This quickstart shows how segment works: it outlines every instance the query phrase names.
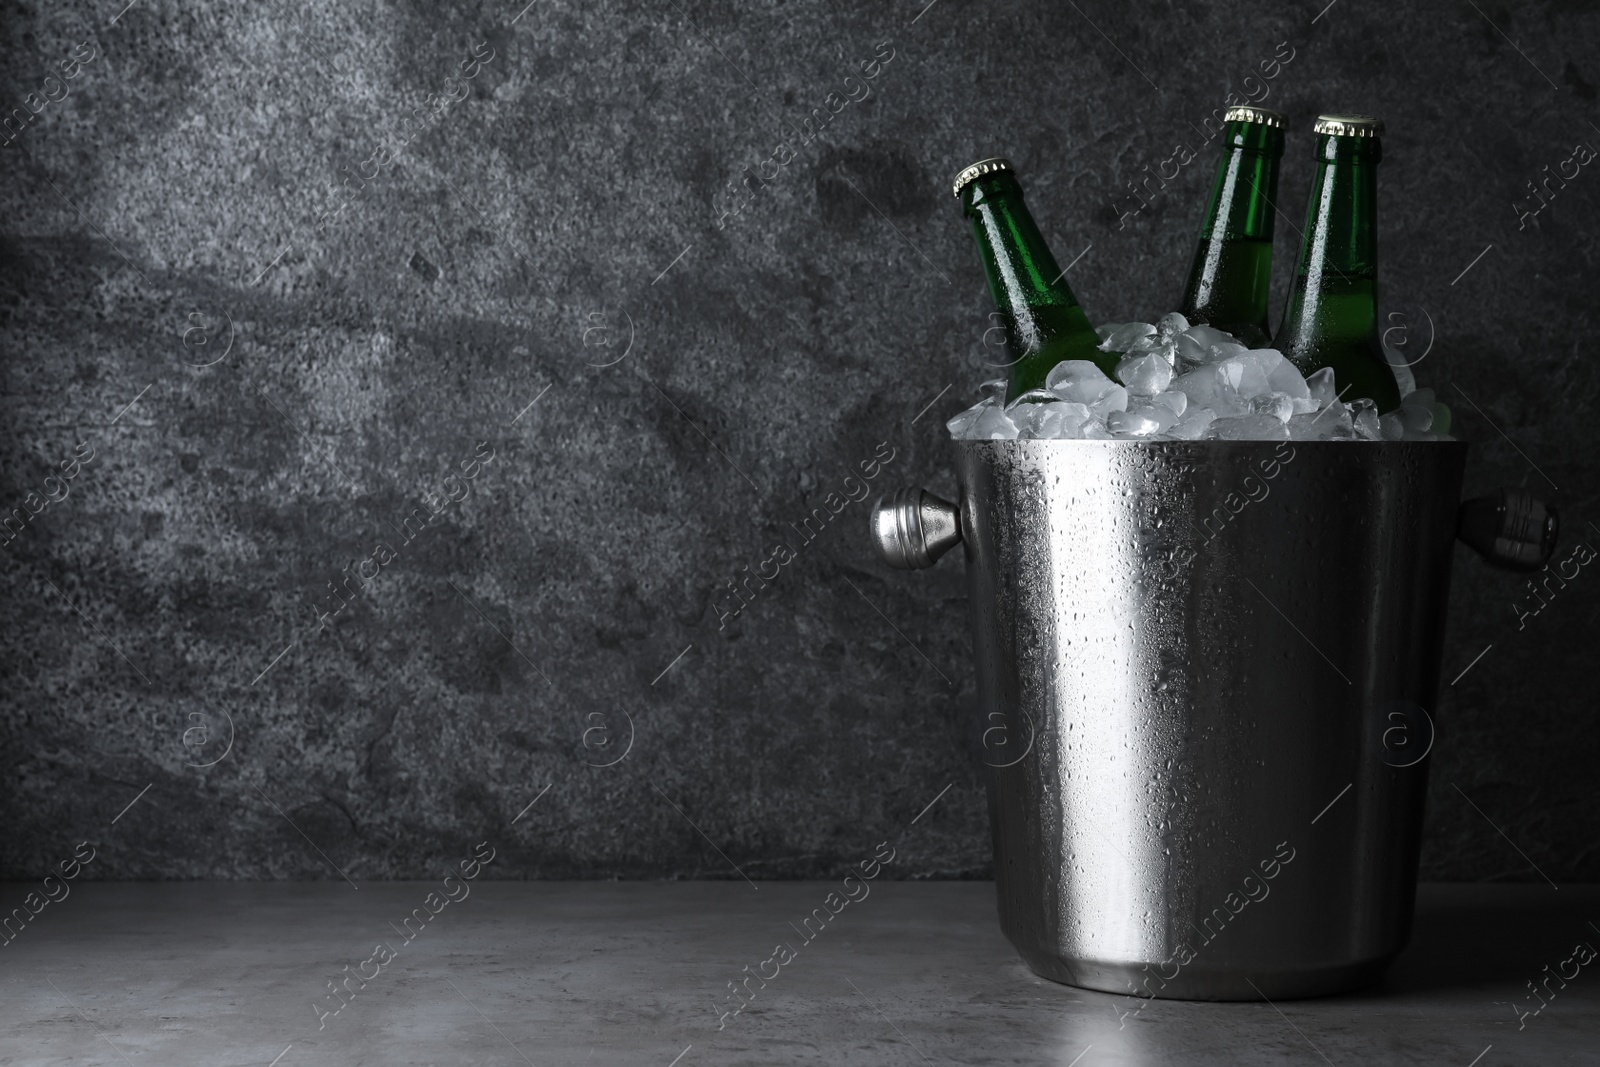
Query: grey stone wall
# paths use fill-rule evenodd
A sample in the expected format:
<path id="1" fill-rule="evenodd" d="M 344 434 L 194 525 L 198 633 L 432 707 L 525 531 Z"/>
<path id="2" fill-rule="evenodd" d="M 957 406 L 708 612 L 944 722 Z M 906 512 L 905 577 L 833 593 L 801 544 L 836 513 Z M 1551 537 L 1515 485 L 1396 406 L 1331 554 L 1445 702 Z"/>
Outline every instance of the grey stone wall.
<path id="1" fill-rule="evenodd" d="M 1155 316 L 1176 302 L 1213 161 L 1197 129 L 1231 91 L 1292 115 L 1283 218 L 1299 226 L 1310 173 L 1308 125 L 1320 110 L 1372 111 L 1388 120 L 1380 216 L 1385 298 L 1427 356 L 1416 371 L 1453 406 L 1473 449 L 1470 490 L 1522 484 L 1565 507 L 1570 531 L 1593 538 L 1598 163 L 1568 163 L 1580 141 L 1599 148 L 1600 13 L 1573 4 L 1240 4 L 788 3 L 208 2 L 4 4 L 6 144 L 0 151 L 4 365 L 0 505 L 29 519 L 3 546 L 0 876 L 31 877 L 87 838 L 98 850 L 85 878 L 423 878 L 485 837 L 501 843 L 501 877 L 823 877 L 902 833 L 900 875 L 962 878 L 987 871 L 988 827 L 966 723 L 974 694 L 959 559 L 914 576 L 886 571 L 867 550 L 863 494 L 915 483 L 954 495 L 943 426 L 983 377 L 986 293 L 947 180 L 976 157 L 1010 155 L 1076 292 L 1097 322 Z M 1594 653 L 1598 576 L 1584 568 L 1537 613 L 1524 585 L 1459 551 L 1445 678 L 1440 705 L 1423 876 L 1450 880 L 1600 877 Z M 745 605 L 729 586 L 764 566 L 781 538 L 801 547 Z M 1172 175 L 1145 205 L 1127 187 L 1148 174 Z M 1278 233 L 1280 291 L 1296 237 L 1287 222 Z M 790 526 L 838 505 L 806 540 Z"/>

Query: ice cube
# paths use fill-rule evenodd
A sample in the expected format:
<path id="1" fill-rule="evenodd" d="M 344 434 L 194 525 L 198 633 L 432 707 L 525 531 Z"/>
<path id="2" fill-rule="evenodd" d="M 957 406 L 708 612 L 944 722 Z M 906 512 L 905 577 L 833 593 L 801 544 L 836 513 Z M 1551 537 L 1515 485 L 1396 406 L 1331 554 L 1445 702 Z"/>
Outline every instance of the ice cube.
<path id="1" fill-rule="evenodd" d="M 1152 404 L 1166 406 L 1177 416 L 1181 417 L 1187 409 L 1189 402 L 1188 396 L 1181 391 L 1173 389 L 1155 395 L 1149 398 Z"/>
<path id="2" fill-rule="evenodd" d="M 1236 359 L 1229 359 L 1215 365 L 1213 369 L 1217 374 L 1236 390 L 1240 388 L 1247 364 Z"/>
<path id="3" fill-rule="evenodd" d="M 956 439 L 969 439 L 971 429 L 985 411 L 997 403 L 992 399 L 986 398 L 947 421 L 947 428 L 952 437 Z"/>
<path id="4" fill-rule="evenodd" d="M 1185 331 L 1185 335 L 1200 345 L 1202 349 L 1208 348 L 1212 345 L 1224 343 L 1237 343 L 1237 338 L 1225 331 L 1203 324 L 1196 324 L 1191 326 Z"/>
<path id="5" fill-rule="evenodd" d="M 1220 362 L 1247 354 L 1250 350 L 1247 346 L 1231 341 L 1225 341 L 1210 346 L 1206 352 L 1205 362 L 1210 363 Z"/>
<path id="6" fill-rule="evenodd" d="M 1060 363 L 1051 369 L 1046 378 L 1046 388 L 1053 391 L 1061 384 L 1077 381 L 1090 380 L 1111 383 L 1098 365 L 1089 360 L 1068 360 Z"/>
<path id="7" fill-rule="evenodd" d="M 1236 389 L 1237 379 L 1224 364 L 1201 367 L 1179 376 L 1170 385 L 1186 394 L 1191 407 L 1208 408 L 1218 417 L 1248 414 L 1249 406 Z M 1242 368 L 1235 366 L 1232 370 L 1236 373 L 1242 373 Z"/>
<path id="8" fill-rule="evenodd" d="M 1156 337 L 1150 337 L 1137 342 L 1128 349 L 1126 354 L 1130 356 L 1145 355 L 1155 355 L 1164 361 L 1170 366 L 1175 367 L 1177 363 L 1176 346 L 1174 342 L 1164 341 Z"/>
<path id="9" fill-rule="evenodd" d="M 969 439 L 984 440 L 1002 440 L 1015 439 L 1018 435 L 1018 427 L 1005 409 L 998 404 L 993 404 L 984 410 L 969 431 Z"/>
<path id="10" fill-rule="evenodd" d="M 1054 407 L 1055 415 L 1060 418 L 1062 425 L 1068 427 L 1069 435 L 1077 433 L 1085 423 L 1096 421 L 1097 417 L 1086 405 L 1068 402 L 1059 402 Z"/>
<path id="11" fill-rule="evenodd" d="M 1206 433 L 1207 439 L 1224 440 L 1288 440 L 1289 432 L 1284 422 L 1272 415 L 1253 415 L 1219 418 L 1212 422 Z"/>
<path id="12" fill-rule="evenodd" d="M 1008 384 L 1006 379 L 1001 378 L 984 382 L 978 387 L 981 396 L 998 400 L 1003 400 Z"/>
<path id="13" fill-rule="evenodd" d="M 1212 362 L 1210 350 L 1213 346 L 1237 344 L 1237 339 L 1227 332 L 1203 324 L 1192 326 L 1177 338 L 1177 356 L 1186 363 L 1193 364 Z"/>
<path id="14" fill-rule="evenodd" d="M 1306 380 L 1297 367 L 1278 353 L 1279 359 L 1268 369 L 1268 378 L 1269 386 L 1272 391 L 1285 394 L 1292 399 L 1306 400 L 1311 396 Z M 1258 350 L 1258 352 L 1277 352 L 1273 349 Z"/>
<path id="15" fill-rule="evenodd" d="M 1098 417 L 1092 417 L 1083 423 L 1076 433 L 1076 439 L 1089 440 L 1105 440 L 1113 438 L 1104 420 Z"/>
<path id="16" fill-rule="evenodd" d="M 1293 415 L 1286 424 L 1289 431 L 1291 440 L 1306 440 L 1319 439 L 1317 419 L 1317 413 L 1302 413 Z"/>
<path id="17" fill-rule="evenodd" d="M 1111 335 L 1121 324 L 1102 324 L 1094 328 L 1098 338 L 1103 341 Z"/>
<path id="18" fill-rule="evenodd" d="M 1165 391 L 1173 379 L 1173 367 L 1157 353 L 1139 356 L 1127 355 L 1116 366 L 1116 376 L 1132 395 L 1151 396 Z"/>
<path id="19" fill-rule="evenodd" d="M 1178 336 L 1189 329 L 1190 325 L 1186 317 L 1180 312 L 1173 311 L 1163 316 L 1158 321 L 1156 325 L 1157 334 L 1165 341 L 1175 343 Z"/>
<path id="20" fill-rule="evenodd" d="M 1332 367 L 1323 367 L 1305 379 L 1307 385 L 1310 398 L 1317 401 L 1319 408 L 1325 408 L 1334 403 L 1337 398 L 1334 381 L 1334 373 Z"/>
<path id="21" fill-rule="evenodd" d="M 1104 338 L 1098 347 L 1103 351 L 1124 352 L 1137 341 L 1156 334 L 1157 330 L 1154 325 L 1140 322 L 1130 322 L 1116 327 Z"/>
<path id="22" fill-rule="evenodd" d="M 1218 367 L 1233 383 L 1240 397 L 1250 400 L 1272 391 L 1267 384 L 1267 371 L 1261 366 L 1267 360 L 1261 360 L 1255 352 L 1246 352 L 1218 363 Z"/>
<path id="23" fill-rule="evenodd" d="M 1151 402 L 1150 398 L 1141 398 L 1140 403 L 1136 404 L 1131 410 L 1156 420 L 1159 425 L 1157 433 L 1164 433 L 1180 420 L 1180 416 L 1173 411 L 1171 407 L 1163 404 Z"/>
<path id="24" fill-rule="evenodd" d="M 1383 439 L 1375 402 L 1369 398 L 1362 397 L 1355 400 L 1349 406 L 1352 413 L 1352 420 L 1356 438 L 1360 440 L 1375 441 Z"/>
<path id="25" fill-rule="evenodd" d="M 1027 391 L 1019 396 L 1006 406 L 1012 415 L 1013 419 L 1020 424 L 1024 415 L 1012 410 L 1022 405 L 1035 405 L 1053 402 L 1057 399 L 1054 394 L 1046 389 L 1040 388 Z"/>
<path id="26" fill-rule="evenodd" d="M 1075 436 L 1081 425 L 1091 417 L 1089 409 L 1083 404 L 1054 401 L 1049 403 L 1034 405 L 1028 413 L 1030 423 L 1019 432 L 1021 437 L 1039 439 L 1065 439 Z"/>
<path id="27" fill-rule="evenodd" d="M 1395 413 L 1403 423 L 1404 437 L 1408 439 L 1416 435 L 1429 433 L 1433 428 L 1435 403 L 1432 397 L 1432 390 L 1422 389 L 1407 395 L 1402 401 L 1401 407 Z"/>
<path id="28" fill-rule="evenodd" d="M 1405 426 L 1404 440 L 1436 439 L 1447 438 L 1451 419 L 1449 408 L 1437 400 L 1433 389 L 1422 388 L 1405 395 L 1397 412 Z"/>
<path id="29" fill-rule="evenodd" d="M 1291 417 L 1287 424 L 1292 440 L 1348 440 L 1355 437 L 1347 405 L 1337 403 L 1332 407 L 1323 409 L 1315 413 L 1299 414 Z"/>
<path id="30" fill-rule="evenodd" d="M 1050 392 L 1061 400 L 1085 404 L 1102 416 L 1112 410 L 1126 409 L 1127 393 L 1125 389 L 1104 376 L 1093 364 L 1086 361 L 1067 361 L 1052 370 Z M 1070 363 L 1094 368 L 1093 376 L 1084 372 L 1056 374 Z"/>
<path id="31" fill-rule="evenodd" d="M 1159 432 L 1163 429 L 1160 417 L 1149 413 L 1151 409 L 1145 407 L 1129 411 L 1117 411 L 1109 413 L 1106 417 L 1106 424 L 1108 431 L 1119 436 L 1147 436 Z M 1171 418 L 1171 413 L 1163 407 L 1159 411 Z"/>
<path id="32" fill-rule="evenodd" d="M 1166 432 L 1167 437 L 1177 440 L 1197 440 L 1201 438 L 1215 418 L 1215 413 L 1205 408 L 1196 408 L 1191 410 Z"/>
<path id="33" fill-rule="evenodd" d="M 1406 427 L 1403 432 L 1401 440 L 1406 441 L 1434 441 L 1439 439 L 1439 435 L 1433 433 L 1425 430 L 1419 431 Z"/>
<path id="34" fill-rule="evenodd" d="M 1270 392 L 1251 399 L 1251 409 L 1254 414 L 1271 416 L 1285 423 L 1295 412 L 1293 399 L 1282 393 Z"/>
<path id="35" fill-rule="evenodd" d="M 1086 419 L 1092 417 L 1092 413 L 1086 405 L 1068 402 L 1058 402 L 1051 407 L 1059 413 Z"/>
<path id="36" fill-rule="evenodd" d="M 1379 426 L 1381 438 L 1387 441 L 1398 441 L 1404 438 L 1406 434 L 1406 425 L 1403 417 L 1397 410 L 1379 416 Z"/>
<path id="37" fill-rule="evenodd" d="M 1176 354 L 1180 362 L 1187 366 L 1199 364 L 1207 361 L 1207 355 L 1208 345 L 1195 338 L 1193 334 L 1194 329 L 1199 329 L 1204 327 L 1196 327 L 1179 337 L 1176 348 Z"/>
<path id="38" fill-rule="evenodd" d="M 1258 397 L 1275 392 L 1291 395 L 1290 389 L 1305 389 L 1306 381 L 1283 356 L 1277 349 L 1250 349 L 1245 354 L 1227 358 L 1224 363 L 1237 363 L 1245 368 L 1237 391 L 1246 397 Z M 1273 380 L 1283 381 L 1284 389 L 1278 389 Z M 1290 374 L 1282 373 L 1286 365 Z"/>
<path id="39" fill-rule="evenodd" d="M 1118 385 L 1114 385 L 1094 402 L 1090 406 L 1094 414 L 1104 417 L 1114 411 L 1126 410 L 1128 402 L 1128 394 L 1124 387 Z"/>

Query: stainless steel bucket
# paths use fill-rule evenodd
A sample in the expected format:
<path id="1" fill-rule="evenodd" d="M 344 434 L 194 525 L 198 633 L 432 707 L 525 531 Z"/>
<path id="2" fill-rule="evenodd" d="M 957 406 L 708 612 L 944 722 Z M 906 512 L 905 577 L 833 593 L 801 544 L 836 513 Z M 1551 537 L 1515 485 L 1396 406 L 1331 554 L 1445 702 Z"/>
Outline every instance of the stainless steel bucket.
<path id="1" fill-rule="evenodd" d="M 1087 988 L 1152 998 L 1271 999 L 1341 992 L 1373 981 L 1405 944 L 1410 928 L 1452 553 L 1467 445 L 1461 443 L 960 441 L 960 508 L 913 489 L 878 502 L 872 524 L 881 552 L 895 566 L 927 566 L 958 540 L 965 548 L 980 703 L 978 729 L 987 776 L 1001 927 L 1030 967 L 1042 976 Z M 1529 497 L 1475 503 L 1479 546 L 1501 566 L 1538 567 L 1554 546 L 1555 516 Z"/>

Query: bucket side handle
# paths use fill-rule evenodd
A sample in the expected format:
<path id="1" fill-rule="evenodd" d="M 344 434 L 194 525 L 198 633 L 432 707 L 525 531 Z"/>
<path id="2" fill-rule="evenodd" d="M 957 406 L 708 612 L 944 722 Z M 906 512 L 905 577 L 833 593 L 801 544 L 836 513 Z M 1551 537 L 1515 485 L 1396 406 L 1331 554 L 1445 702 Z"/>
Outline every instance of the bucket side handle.
<path id="1" fill-rule="evenodd" d="M 1552 557 L 1559 537 L 1559 514 L 1556 508 L 1521 490 L 1503 488 L 1496 493 L 1464 502 L 1458 511 L 1457 537 L 1478 552 L 1490 566 L 1507 570 L 1531 573 L 1544 567 Z M 897 569 L 920 569 L 929 567 L 962 540 L 958 506 L 919 488 L 911 487 L 887 494 L 876 501 L 869 517 L 871 536 L 886 564 Z"/>
<path id="2" fill-rule="evenodd" d="M 1523 572 L 1537 571 L 1547 564 L 1554 552 L 1559 534 L 1559 516 L 1556 509 L 1523 490 L 1502 488 L 1497 493 L 1463 502 L 1458 513 L 1457 537 L 1478 552 L 1489 565 L 1502 569 Z"/>
<path id="3" fill-rule="evenodd" d="M 918 569 L 930 567 L 945 553 L 962 540 L 958 506 L 919 488 L 905 488 L 879 498 L 869 516 L 871 535 L 883 559 L 889 566 L 899 569 Z"/>

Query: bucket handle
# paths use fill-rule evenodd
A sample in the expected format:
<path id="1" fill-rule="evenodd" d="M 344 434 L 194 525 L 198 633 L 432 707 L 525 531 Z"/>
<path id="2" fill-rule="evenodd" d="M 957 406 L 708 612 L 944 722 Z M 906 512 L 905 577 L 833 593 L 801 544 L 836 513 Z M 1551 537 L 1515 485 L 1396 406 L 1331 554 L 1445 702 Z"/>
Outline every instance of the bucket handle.
<path id="1" fill-rule="evenodd" d="M 881 556 L 889 566 L 899 569 L 918 569 L 930 567 L 946 552 L 962 540 L 958 506 L 919 488 L 906 488 L 884 496 L 875 503 L 870 518 L 872 536 Z"/>
<path id="2" fill-rule="evenodd" d="M 1540 570 L 1553 555 L 1559 533 L 1559 516 L 1556 509 L 1523 490 L 1501 488 L 1497 493 L 1463 502 L 1458 512 L 1457 537 L 1478 552 L 1489 565 L 1506 570 L 1528 572 Z M 930 567 L 962 538 L 958 506 L 919 488 L 905 488 L 878 499 L 869 518 L 872 537 L 884 562 L 897 569 L 920 569 Z"/>
<path id="3" fill-rule="evenodd" d="M 1556 509 L 1523 490 L 1502 488 L 1494 494 L 1466 501 L 1459 507 L 1457 537 L 1480 554 L 1487 563 L 1501 569 L 1523 572 L 1537 571 L 1547 564 L 1554 552 L 1559 533 L 1559 516 Z"/>

